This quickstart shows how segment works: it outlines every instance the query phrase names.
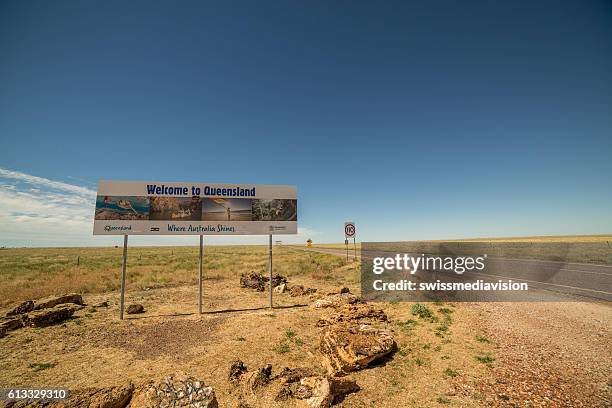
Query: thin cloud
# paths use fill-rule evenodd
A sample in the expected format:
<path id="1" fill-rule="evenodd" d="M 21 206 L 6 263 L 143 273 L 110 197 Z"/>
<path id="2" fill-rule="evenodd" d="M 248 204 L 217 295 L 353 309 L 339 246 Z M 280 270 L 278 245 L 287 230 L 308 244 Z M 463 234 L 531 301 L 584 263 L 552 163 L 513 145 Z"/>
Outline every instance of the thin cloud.
<path id="1" fill-rule="evenodd" d="M 48 188 L 61 191 L 74 193 L 85 196 L 95 196 L 96 192 L 88 188 L 62 182 L 56 181 L 19 172 L 0 168 L 0 177 L 2 178 L 24 182 L 39 187 L 48 187 Z"/>
<path id="2" fill-rule="evenodd" d="M 94 246 L 115 245 L 121 242 L 121 236 L 93 236 L 93 222 L 96 192 L 86 187 L 0 168 L 0 246 Z M 129 241 L 133 245 L 197 245 L 197 238 L 192 236 L 132 236 Z M 206 236 L 206 244 L 247 244 L 262 245 L 267 243 L 267 236 Z M 299 243 L 318 235 L 318 232 L 306 227 L 299 227 L 297 235 L 283 235 L 275 236 L 275 240 L 281 240 L 286 243 Z"/>

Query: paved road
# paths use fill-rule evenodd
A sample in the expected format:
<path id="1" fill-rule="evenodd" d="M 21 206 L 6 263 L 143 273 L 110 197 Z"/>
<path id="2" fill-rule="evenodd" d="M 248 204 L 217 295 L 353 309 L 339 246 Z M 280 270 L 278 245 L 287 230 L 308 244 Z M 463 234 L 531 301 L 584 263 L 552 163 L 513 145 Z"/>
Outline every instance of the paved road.
<path id="1" fill-rule="evenodd" d="M 485 271 L 465 273 L 462 279 L 471 278 L 491 281 L 511 279 L 517 282 L 524 282 L 528 283 L 535 300 L 542 300 L 559 301 L 592 299 L 612 302 L 612 265 L 604 265 L 535 260 L 498 258 L 487 258 Z M 346 251 L 342 249 L 323 248 L 317 247 L 310 248 L 291 246 L 291 248 L 308 251 L 312 251 L 331 254 L 346 257 Z M 357 251 L 357 258 L 373 259 L 378 256 L 392 256 L 389 252 L 373 251 Z M 349 259 L 353 259 L 352 249 L 349 253 Z"/>

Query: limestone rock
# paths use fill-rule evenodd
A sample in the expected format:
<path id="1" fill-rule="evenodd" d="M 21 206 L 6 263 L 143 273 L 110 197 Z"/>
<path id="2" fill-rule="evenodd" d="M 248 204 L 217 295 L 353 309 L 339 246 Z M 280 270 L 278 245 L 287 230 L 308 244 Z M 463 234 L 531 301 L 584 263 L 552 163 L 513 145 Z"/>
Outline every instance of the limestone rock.
<path id="1" fill-rule="evenodd" d="M 27 324 L 28 320 L 28 315 L 23 315 L 10 318 L 5 318 L 0 321 L 0 328 L 4 329 L 6 332 L 16 330 L 23 327 Z"/>
<path id="2" fill-rule="evenodd" d="M 130 304 L 126 309 L 127 314 L 140 314 L 145 312 L 144 306 L 140 304 Z"/>
<path id="3" fill-rule="evenodd" d="M 284 383 L 289 383 L 296 382 L 300 380 L 305 377 L 314 376 L 318 374 L 313 368 L 308 367 L 304 367 L 292 368 L 284 367 L 276 377 L 282 379 Z"/>
<path id="4" fill-rule="evenodd" d="M 287 289 L 287 284 L 283 283 L 275 287 L 274 290 L 275 293 L 284 293 Z"/>
<path id="5" fill-rule="evenodd" d="M 325 308 L 332 307 L 336 308 L 346 304 L 350 304 L 359 303 L 360 299 L 356 296 L 350 293 L 341 293 L 327 296 L 317 300 L 311 305 L 315 308 Z"/>
<path id="6" fill-rule="evenodd" d="M 374 328 L 368 325 L 352 326 L 343 326 L 339 325 L 330 327 L 324 331 L 321 341 L 320 349 L 324 358 L 324 364 L 330 374 L 341 375 L 364 368 L 374 361 L 379 359 L 392 352 L 395 348 L 395 343 L 392 334 L 389 330 Z"/>
<path id="7" fill-rule="evenodd" d="M 240 282 L 241 287 L 254 289 L 258 291 L 264 291 L 268 284 L 269 278 L 260 274 L 253 272 L 241 275 Z M 282 284 L 288 283 L 286 278 L 277 273 L 272 278 L 272 288 L 276 287 Z"/>
<path id="8" fill-rule="evenodd" d="M 329 314 L 329 315 L 321 317 L 317 323 L 317 326 L 322 327 L 340 323 L 350 323 L 367 324 L 387 322 L 388 318 L 382 309 L 375 308 L 371 305 L 364 303 L 356 303 L 352 304 L 346 304 L 339 307 Z"/>
<path id="9" fill-rule="evenodd" d="M 67 319 L 71 317 L 78 308 L 71 306 L 59 305 L 52 308 L 48 309 L 41 310 L 33 312 L 28 315 L 28 325 L 35 327 L 45 327 L 62 321 Z"/>
<path id="10" fill-rule="evenodd" d="M 287 278 L 277 273 L 272 276 L 272 287 L 275 287 L 280 285 L 284 283 L 285 284 L 287 284 Z M 268 280 L 270 279 L 266 278 L 266 282 L 270 281 Z"/>
<path id="11" fill-rule="evenodd" d="M 302 378 L 298 387 L 294 395 L 296 398 L 305 400 L 308 407 L 313 408 L 328 408 L 336 402 L 339 402 L 346 394 L 358 391 L 361 388 L 353 381 L 333 378 L 326 376 L 315 376 Z"/>
<path id="12" fill-rule="evenodd" d="M 267 279 L 260 274 L 253 272 L 248 273 L 250 274 L 242 274 L 240 279 L 240 283 L 241 287 L 254 289 L 258 291 L 264 291 L 266 285 Z"/>
<path id="13" fill-rule="evenodd" d="M 256 389 L 268 384 L 271 380 L 272 372 L 272 364 L 267 364 L 267 365 L 259 369 L 251 375 L 247 380 L 247 386 L 251 391 L 255 391 Z"/>
<path id="14" fill-rule="evenodd" d="M 5 316 L 13 316 L 20 315 L 26 313 L 27 313 L 33 310 L 35 305 L 33 300 L 28 300 L 23 302 L 5 314 L 7 315 Z"/>
<path id="15" fill-rule="evenodd" d="M 46 300 L 42 301 L 37 301 L 34 306 L 33 310 L 38 310 L 50 308 L 54 307 L 57 305 L 68 303 L 72 303 L 78 305 L 85 305 L 81 295 L 72 293 L 74 294 L 69 294 L 50 298 Z"/>
<path id="16" fill-rule="evenodd" d="M 218 408 L 218 402 L 213 388 L 194 378 L 178 376 L 180 377 L 168 377 L 161 381 L 152 381 L 144 385 L 135 391 L 129 406 L 131 408 L 184 407 Z"/>
<path id="17" fill-rule="evenodd" d="M 292 368 L 284 367 L 276 377 L 281 383 L 281 387 L 275 397 L 275 401 L 285 401 L 294 396 L 299 386 L 299 383 L 302 378 L 319 375 L 314 369 L 306 367 Z"/>
<path id="18" fill-rule="evenodd" d="M 75 392 L 61 405 L 66 408 L 78 408 L 82 407 L 93 408 L 125 408 L 128 404 L 132 396 L 134 390 L 134 386 L 131 382 L 122 386 L 109 387 L 98 389 L 88 389 Z"/>
<path id="19" fill-rule="evenodd" d="M 293 297 L 308 295 L 317 291 L 317 289 L 309 288 L 305 288 L 304 286 L 300 285 L 296 285 L 290 288 L 290 295 Z"/>
<path id="20" fill-rule="evenodd" d="M 231 364 L 228 376 L 229 382 L 236 384 L 240 382 L 242 376 L 248 371 L 246 365 L 240 360 L 236 360 Z"/>

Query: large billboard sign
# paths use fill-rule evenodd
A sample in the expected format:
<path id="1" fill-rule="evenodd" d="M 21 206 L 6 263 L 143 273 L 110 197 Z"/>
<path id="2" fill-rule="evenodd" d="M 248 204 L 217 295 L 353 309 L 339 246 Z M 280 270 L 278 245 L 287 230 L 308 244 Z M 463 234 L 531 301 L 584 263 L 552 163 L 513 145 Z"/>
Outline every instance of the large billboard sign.
<path id="1" fill-rule="evenodd" d="M 297 189 L 292 186 L 284 186 L 233 184 L 108 181 L 99 181 L 94 220 L 94 235 L 242 235 L 297 234 Z"/>

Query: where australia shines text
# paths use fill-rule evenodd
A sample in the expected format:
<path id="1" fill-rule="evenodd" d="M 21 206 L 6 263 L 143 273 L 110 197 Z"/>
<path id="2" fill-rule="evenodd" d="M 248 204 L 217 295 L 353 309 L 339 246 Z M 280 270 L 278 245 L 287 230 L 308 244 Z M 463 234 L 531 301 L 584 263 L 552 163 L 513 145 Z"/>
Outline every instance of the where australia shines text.
<path id="1" fill-rule="evenodd" d="M 208 225 L 205 226 L 199 225 L 179 226 L 172 224 L 168 224 L 168 232 L 193 232 L 197 233 L 214 232 L 234 232 L 235 230 L 234 226 L 227 226 L 222 224 L 218 224 L 217 227 Z"/>
<path id="2" fill-rule="evenodd" d="M 147 187 L 147 194 L 152 195 L 164 195 L 199 196 L 202 191 L 201 187 L 191 186 L 191 188 L 182 186 L 172 186 L 149 184 Z M 231 188 L 220 188 L 205 186 L 203 189 L 204 196 L 240 197 L 255 197 L 255 187 L 249 189 L 237 187 Z"/>

